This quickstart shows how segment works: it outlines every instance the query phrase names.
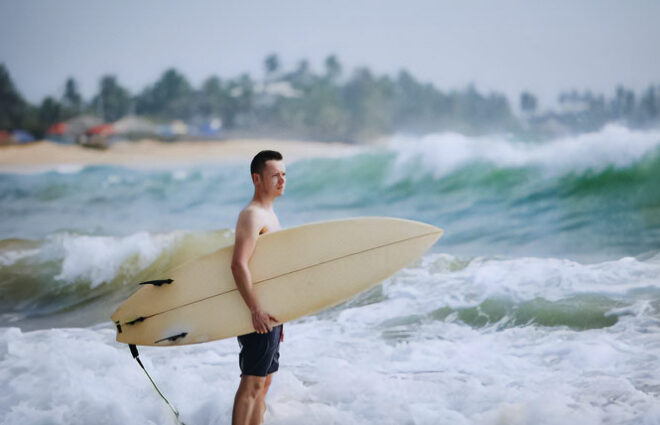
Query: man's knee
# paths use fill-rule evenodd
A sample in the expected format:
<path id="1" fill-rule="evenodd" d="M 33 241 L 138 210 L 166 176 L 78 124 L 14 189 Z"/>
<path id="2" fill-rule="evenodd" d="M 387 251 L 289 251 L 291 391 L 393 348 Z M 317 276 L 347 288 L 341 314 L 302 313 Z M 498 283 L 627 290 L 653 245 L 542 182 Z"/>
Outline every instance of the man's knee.
<path id="1" fill-rule="evenodd" d="M 243 396 L 254 399 L 263 397 L 268 388 L 267 381 L 266 377 L 248 376 L 243 376 L 242 381 L 240 386 L 241 390 L 240 392 Z"/>
<path id="2" fill-rule="evenodd" d="M 267 376 L 265 381 L 263 391 L 264 395 L 267 393 L 270 387 L 272 382 L 273 374 L 271 374 Z"/>

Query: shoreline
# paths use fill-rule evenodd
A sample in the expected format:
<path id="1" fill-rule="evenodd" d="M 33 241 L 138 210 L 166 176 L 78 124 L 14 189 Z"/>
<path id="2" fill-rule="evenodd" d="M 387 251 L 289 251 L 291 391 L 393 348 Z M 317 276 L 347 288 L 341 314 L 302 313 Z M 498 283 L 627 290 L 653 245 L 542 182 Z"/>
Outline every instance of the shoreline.
<path id="1" fill-rule="evenodd" d="M 67 170 L 93 165 L 119 165 L 142 168 L 156 168 L 174 166 L 221 163 L 231 161 L 249 161 L 259 150 L 270 149 L 280 151 L 286 159 L 293 160 L 318 157 L 337 157 L 355 154 L 365 147 L 336 142 L 297 141 L 274 139 L 236 139 L 217 141 L 188 141 L 164 142 L 148 139 L 138 141 L 120 141 L 103 150 L 98 150 L 77 145 L 62 145 L 45 140 L 23 145 L 12 145 L 0 146 L 0 172 L 21 173 L 39 172 L 60 169 Z"/>

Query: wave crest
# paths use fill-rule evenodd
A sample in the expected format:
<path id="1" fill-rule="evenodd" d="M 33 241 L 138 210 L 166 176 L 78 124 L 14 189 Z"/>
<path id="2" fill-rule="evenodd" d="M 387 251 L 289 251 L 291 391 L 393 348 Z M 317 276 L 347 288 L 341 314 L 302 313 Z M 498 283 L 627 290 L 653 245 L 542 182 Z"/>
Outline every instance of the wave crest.
<path id="1" fill-rule="evenodd" d="M 455 133 L 430 134 L 421 138 L 413 138 L 402 136 L 394 137 L 390 142 L 389 148 L 397 155 L 396 168 L 405 170 L 410 162 L 415 162 L 421 165 L 437 179 L 448 175 L 472 163 L 490 164 L 498 168 L 537 168 L 553 175 L 561 175 L 569 173 L 581 173 L 588 171 L 599 172 L 611 167 L 620 168 L 629 167 L 660 148 L 660 131 L 636 131 L 617 125 L 611 124 L 597 132 L 536 143 L 510 140 L 500 136 L 470 137 Z"/>

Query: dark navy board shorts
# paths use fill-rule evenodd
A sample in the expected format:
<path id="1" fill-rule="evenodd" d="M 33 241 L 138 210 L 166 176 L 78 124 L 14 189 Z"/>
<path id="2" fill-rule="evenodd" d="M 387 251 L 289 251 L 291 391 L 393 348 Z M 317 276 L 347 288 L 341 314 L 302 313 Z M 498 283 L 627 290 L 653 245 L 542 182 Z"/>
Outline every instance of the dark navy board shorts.
<path id="1" fill-rule="evenodd" d="M 241 371 L 241 376 L 246 375 L 264 377 L 279 370 L 279 353 L 280 337 L 282 330 L 282 325 L 278 325 L 269 332 L 265 334 L 259 334 L 255 332 L 243 335 L 237 337 L 241 350 L 239 356 L 239 363 Z"/>

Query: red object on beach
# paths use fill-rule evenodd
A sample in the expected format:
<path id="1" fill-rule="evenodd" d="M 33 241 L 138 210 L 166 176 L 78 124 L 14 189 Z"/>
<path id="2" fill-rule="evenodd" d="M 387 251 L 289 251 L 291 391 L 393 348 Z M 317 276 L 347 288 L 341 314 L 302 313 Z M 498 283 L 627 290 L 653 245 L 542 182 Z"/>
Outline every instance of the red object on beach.
<path id="1" fill-rule="evenodd" d="M 112 125 L 110 124 L 102 124 L 93 127 L 87 130 L 86 133 L 88 135 L 93 135 L 106 136 L 110 135 L 114 133 L 114 129 Z"/>
<path id="2" fill-rule="evenodd" d="M 63 135 L 67 133 L 67 125 L 65 122 L 61 122 L 52 125 L 48 128 L 47 133 L 48 134 L 59 135 Z"/>

